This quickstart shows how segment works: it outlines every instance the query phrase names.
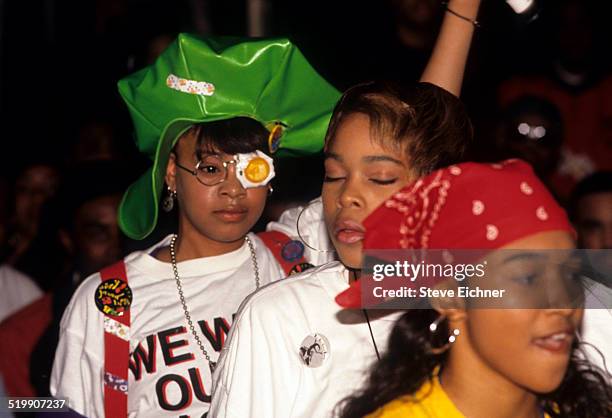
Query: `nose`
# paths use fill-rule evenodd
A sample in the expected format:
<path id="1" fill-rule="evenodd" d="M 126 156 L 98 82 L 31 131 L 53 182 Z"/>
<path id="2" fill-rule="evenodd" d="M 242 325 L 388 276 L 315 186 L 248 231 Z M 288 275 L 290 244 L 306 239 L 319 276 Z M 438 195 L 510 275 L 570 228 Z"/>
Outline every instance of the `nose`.
<path id="1" fill-rule="evenodd" d="M 584 284 L 578 277 L 565 277 L 562 271 L 552 273 L 546 287 L 546 295 L 548 299 L 548 307 L 553 311 L 564 316 L 570 316 L 576 309 L 584 307 L 585 291 Z"/>
<path id="2" fill-rule="evenodd" d="M 342 186 L 338 200 L 338 206 L 343 209 L 350 208 L 360 208 L 364 207 L 364 200 L 357 180 L 351 177 L 347 177 L 343 185 Z"/>
<path id="3" fill-rule="evenodd" d="M 219 191 L 222 196 L 226 196 L 234 199 L 235 198 L 242 197 L 246 195 L 246 190 L 239 181 L 236 175 L 236 169 L 235 164 L 229 164 L 227 168 L 228 171 L 226 179 L 220 185 Z"/>

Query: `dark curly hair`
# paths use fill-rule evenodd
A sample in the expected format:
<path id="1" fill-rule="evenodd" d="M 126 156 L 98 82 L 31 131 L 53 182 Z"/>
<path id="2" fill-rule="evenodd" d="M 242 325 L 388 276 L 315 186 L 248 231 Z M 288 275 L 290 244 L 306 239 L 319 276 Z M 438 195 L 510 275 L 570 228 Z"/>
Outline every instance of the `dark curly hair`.
<path id="1" fill-rule="evenodd" d="M 430 340 L 429 326 L 439 315 L 435 310 L 429 309 L 407 311 L 397 322 L 391 333 L 387 351 L 375 365 L 364 388 L 355 394 L 343 400 L 336 409 L 337 415 L 342 418 L 361 418 L 375 411 L 386 404 L 406 394 L 413 394 L 427 381 L 433 379 L 435 369 L 445 364 L 447 357 L 446 353 L 435 355 L 431 353 L 431 346 L 440 346 L 439 342 Z M 597 418 L 612 417 L 612 388 L 606 379 L 605 373 L 589 363 L 579 348 L 579 343 L 575 342 L 566 373 L 560 386 L 554 391 L 539 397 L 542 408 L 553 418 Z M 441 332 L 442 336 L 448 333 Z"/>

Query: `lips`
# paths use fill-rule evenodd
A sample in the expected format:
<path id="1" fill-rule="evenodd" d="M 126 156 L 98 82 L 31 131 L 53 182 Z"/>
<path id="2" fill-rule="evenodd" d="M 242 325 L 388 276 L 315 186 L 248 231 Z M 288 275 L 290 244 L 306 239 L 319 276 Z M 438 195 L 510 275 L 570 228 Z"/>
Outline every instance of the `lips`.
<path id="1" fill-rule="evenodd" d="M 568 329 L 533 339 L 533 344 L 542 349 L 555 354 L 565 354 L 569 352 L 571 348 L 574 337 L 574 330 Z"/>
<path id="2" fill-rule="evenodd" d="M 353 244 L 362 241 L 364 237 L 365 230 L 363 226 L 359 223 L 352 220 L 347 219 L 343 220 L 340 220 L 335 223 L 334 232 L 335 237 L 340 243 L 347 244 Z"/>
<path id="3" fill-rule="evenodd" d="M 249 211 L 245 207 L 239 206 L 231 206 L 212 212 L 217 216 L 223 220 L 227 222 L 238 222 L 244 219 Z"/>

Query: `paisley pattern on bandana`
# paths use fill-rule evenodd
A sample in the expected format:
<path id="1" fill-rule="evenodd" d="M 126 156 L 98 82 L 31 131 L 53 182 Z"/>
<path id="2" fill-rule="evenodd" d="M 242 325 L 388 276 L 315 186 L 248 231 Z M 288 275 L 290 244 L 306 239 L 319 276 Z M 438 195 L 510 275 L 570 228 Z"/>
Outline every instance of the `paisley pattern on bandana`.
<path id="1" fill-rule="evenodd" d="M 385 207 L 395 209 L 401 213 L 406 215 L 400 225 L 400 233 L 402 237 L 399 243 L 401 248 L 412 248 L 427 247 L 429 237 L 438 217 L 438 215 L 446 200 L 447 192 L 450 187 L 450 181 L 443 176 L 447 173 L 441 170 L 437 174 L 429 183 L 422 180 L 416 181 L 410 189 L 404 190 L 393 195 L 390 199 L 385 202 Z"/>
<path id="2" fill-rule="evenodd" d="M 365 220 L 366 234 L 363 244 L 363 249 L 452 248 L 498 248 L 513 241 L 538 232 L 561 230 L 574 233 L 564 211 L 526 163 L 515 158 L 493 164 L 463 163 L 438 170 L 420 179 L 391 196 L 383 205 Z"/>

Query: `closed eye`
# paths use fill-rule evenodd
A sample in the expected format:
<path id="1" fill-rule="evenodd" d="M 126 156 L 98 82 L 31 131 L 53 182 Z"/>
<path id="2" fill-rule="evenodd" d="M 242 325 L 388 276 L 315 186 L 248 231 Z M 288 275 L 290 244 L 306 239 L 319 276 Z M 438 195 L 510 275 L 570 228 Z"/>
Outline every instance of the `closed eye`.
<path id="1" fill-rule="evenodd" d="M 393 184 L 397 182 L 398 178 L 395 178 L 386 180 L 378 179 L 368 179 L 372 182 L 379 185 L 389 185 Z"/>
<path id="2" fill-rule="evenodd" d="M 333 182 L 339 181 L 345 179 L 345 177 L 333 177 L 326 175 L 323 181 L 328 183 Z"/>

